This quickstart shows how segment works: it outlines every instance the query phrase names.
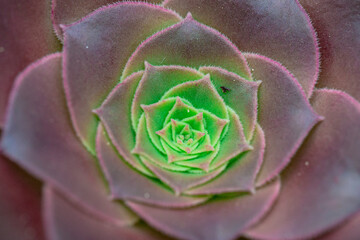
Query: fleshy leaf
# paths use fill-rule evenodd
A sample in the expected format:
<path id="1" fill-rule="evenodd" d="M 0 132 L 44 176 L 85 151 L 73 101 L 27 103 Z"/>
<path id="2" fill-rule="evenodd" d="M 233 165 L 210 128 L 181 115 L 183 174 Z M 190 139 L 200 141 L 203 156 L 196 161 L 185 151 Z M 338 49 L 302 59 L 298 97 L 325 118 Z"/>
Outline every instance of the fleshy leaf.
<path id="1" fill-rule="evenodd" d="M 203 109 L 208 111 L 212 113 L 218 117 L 223 119 L 227 119 L 228 115 L 225 103 L 212 84 L 210 80 L 210 76 L 206 75 L 205 77 L 201 79 L 196 81 L 186 82 L 178 85 L 172 88 L 163 95 L 162 99 L 173 97 L 179 97 L 187 100 L 192 104 L 194 108 L 199 109 Z"/>
<path id="2" fill-rule="evenodd" d="M 232 109 L 228 108 L 229 110 L 229 117 L 230 121 L 229 124 L 229 128 L 226 134 L 223 139 L 220 143 L 220 148 L 219 152 L 216 156 L 212 161 L 210 167 L 209 165 L 210 170 L 216 168 L 229 161 L 241 153 L 246 151 L 254 149 L 247 143 L 244 135 L 242 126 L 238 116 L 236 114 Z"/>
<path id="3" fill-rule="evenodd" d="M 240 155 L 234 159 L 228 164 L 227 168 L 223 173 L 213 180 L 201 186 L 194 188 L 185 192 L 188 194 L 194 195 L 215 194 L 219 194 L 229 192 L 237 192 L 246 191 L 255 192 L 255 179 L 256 175 L 260 169 L 262 162 L 264 153 L 265 145 L 265 141 L 264 134 L 262 130 L 257 124 L 252 145 L 254 149 L 246 153 Z"/>
<path id="4" fill-rule="evenodd" d="M 322 240 L 336 240 L 341 239 L 356 240 L 360 235 L 360 228 L 359 230 L 360 222 L 360 212 L 353 216 L 341 225 L 339 227 L 335 228 L 328 233 L 327 233 L 323 236 L 317 239 Z"/>
<path id="5" fill-rule="evenodd" d="M 211 200 L 205 204 L 189 208 L 179 209 L 174 209 L 158 208 L 144 205 L 132 202 L 127 202 L 127 205 L 152 226 L 168 234 L 182 239 L 197 240 L 205 240 L 209 239 L 216 240 L 229 240 L 238 237 L 247 227 L 255 222 L 267 212 L 269 208 L 276 198 L 278 194 L 280 186 L 279 180 L 263 188 L 259 189 L 255 195 L 243 195 L 225 198 L 218 198 Z"/>
<path id="6" fill-rule="evenodd" d="M 313 110 L 299 84 L 296 80 L 283 66 L 276 62 L 263 56 L 252 54 L 247 54 L 246 57 L 250 67 L 254 70 L 253 75 L 254 79 L 261 79 L 262 82 L 259 88 L 259 99 L 258 122 L 264 131 L 266 138 L 266 152 L 264 157 L 264 161 L 257 180 L 257 185 L 260 185 L 279 174 L 285 167 L 311 129 L 321 118 Z"/>
<path id="7" fill-rule="evenodd" d="M 203 117 L 203 112 L 200 112 L 194 116 L 183 119 L 182 122 L 187 123 L 196 131 L 203 132 L 205 131 Z"/>
<path id="8" fill-rule="evenodd" d="M 339 91 L 329 90 L 315 90 L 311 101 L 315 111 L 324 116 L 325 120 L 316 126 L 282 175 L 282 187 L 279 197 L 272 210 L 262 222 L 249 231 L 249 236 L 256 238 L 273 239 L 299 239 L 312 238 L 340 223 L 351 215 L 359 211 L 360 207 L 360 150 L 359 146 L 360 138 L 360 103 L 355 100 L 348 95 Z"/>
<path id="9" fill-rule="evenodd" d="M 192 117 L 198 114 L 198 110 L 194 108 L 193 108 L 191 103 L 185 99 L 183 99 L 178 96 L 176 96 L 176 102 L 172 109 L 169 111 L 168 112 L 164 122 L 163 120 L 163 124 L 171 123 L 169 122 L 172 120 L 176 120 L 180 121 L 189 117 Z M 168 98 L 163 98 L 164 100 L 167 99 L 172 98 L 170 97 Z"/>
<path id="10" fill-rule="evenodd" d="M 91 111 L 99 106 L 111 90 L 118 82 L 122 71 L 130 55 L 143 40 L 164 28 L 172 25 L 180 20 L 179 16 L 171 11 L 154 5 L 138 2 L 123 2 L 101 8 L 76 23 L 64 27 L 64 57 L 63 62 L 64 70 L 63 74 L 64 80 L 64 87 L 72 121 L 77 134 L 85 145 L 90 151 L 94 152 L 97 118 L 93 115 Z"/>
<path id="11" fill-rule="evenodd" d="M 99 117 L 104 126 L 107 131 L 112 142 L 122 157 L 131 165 L 145 174 L 152 175 L 142 164 L 138 158 L 131 153 L 131 152 L 135 145 L 135 134 L 131 127 L 132 125 L 130 116 L 132 99 L 142 75 L 143 75 L 141 71 L 128 77 L 121 83 L 117 85 L 104 102 L 100 108 L 94 111 Z"/>
<path id="12" fill-rule="evenodd" d="M 60 25 L 65 25 L 70 24 L 82 18 L 91 12 L 100 7 L 105 6 L 109 4 L 119 2 L 118 0 L 52 0 L 52 19 L 57 36 L 61 39 L 63 38 L 63 32 Z M 142 2 L 157 3 L 161 3 L 163 0 L 145 0 Z"/>
<path id="13" fill-rule="evenodd" d="M 215 67 L 202 67 L 198 70 L 205 74 L 210 74 L 211 81 L 217 91 L 224 101 L 226 105 L 233 109 L 239 117 L 244 129 L 244 133 L 247 140 L 250 140 L 254 131 L 257 118 L 257 103 L 258 99 L 257 92 L 261 81 L 253 82 L 246 80 L 235 74 L 227 71 L 221 68 Z"/>
<path id="14" fill-rule="evenodd" d="M 220 148 L 220 144 L 219 144 L 214 147 L 216 149 L 213 151 L 211 151 L 207 153 L 200 155 L 193 159 L 185 161 L 179 161 L 175 162 L 176 165 L 181 166 L 185 166 L 190 167 L 196 169 L 201 169 L 202 171 L 209 172 L 209 166 L 212 161 L 216 156 L 219 152 Z"/>
<path id="15" fill-rule="evenodd" d="M 161 144 L 159 135 L 157 132 L 162 130 L 168 116 L 171 115 L 172 109 L 176 108 L 180 104 L 179 101 L 183 104 L 179 98 L 169 98 L 150 105 L 141 105 L 145 115 L 148 134 L 152 141 L 159 151 L 165 153 L 164 149 Z M 192 114 L 193 116 L 196 112 Z"/>
<path id="16" fill-rule="evenodd" d="M 184 16 L 189 12 L 193 13 L 194 18 L 201 22 L 218 30 L 230 38 L 242 52 L 252 52 L 267 56 L 280 62 L 288 68 L 295 76 L 299 81 L 305 91 L 307 96 L 310 96 L 318 76 L 319 68 L 319 54 L 316 39 L 316 35 L 309 18 L 297 1 L 289 0 L 256 1 L 252 0 L 234 1 L 205 0 L 165 0 L 163 4 L 164 6 L 174 10 Z M 313 11 L 316 15 L 317 6 Z M 337 10 L 332 10 L 335 12 L 342 12 Z"/>
<path id="17" fill-rule="evenodd" d="M 112 195 L 114 199 L 125 199 L 137 201 L 149 204 L 167 207 L 178 207 L 195 205 L 205 201 L 207 198 L 203 197 L 199 198 L 176 196 L 172 191 L 167 189 L 151 179 L 135 171 L 130 166 L 126 165 L 122 158 L 118 156 L 107 138 L 103 129 L 102 125 L 99 125 L 97 139 L 97 152 L 100 159 L 100 162 L 105 172 L 105 175 L 109 182 Z"/>
<path id="18" fill-rule="evenodd" d="M 184 67 L 176 66 L 160 66 L 160 67 L 149 65 L 151 64 L 146 63 L 145 73 L 139 85 L 134 98 L 131 112 L 131 116 L 133 127 L 136 131 L 140 117 L 143 111 L 141 108 L 141 104 L 145 105 L 149 105 L 158 102 L 166 91 L 175 86 L 184 82 L 197 80 L 202 78 L 203 76 L 201 73 L 193 69 Z"/>
<path id="19" fill-rule="evenodd" d="M 123 239 L 140 240 L 146 239 L 153 240 L 164 240 L 169 238 L 161 234 L 150 228 L 141 222 L 131 226 L 121 226 L 102 222 L 90 215 L 87 215 L 80 206 L 66 199 L 66 197 L 49 186 L 46 186 L 44 190 L 43 202 L 44 214 L 44 219 L 47 229 L 47 235 L 49 239 L 54 239 L 65 240 L 76 239 L 81 240 L 85 239 L 90 240 L 100 239 L 105 240 Z"/>
<path id="20" fill-rule="evenodd" d="M 36 180 L 9 160 L 4 157 L 0 151 L 0 234 L 1 239 L 8 240 L 45 240 L 43 229 L 41 209 L 41 182 Z"/>
<path id="21" fill-rule="evenodd" d="M 360 33 L 359 29 L 360 23 L 360 15 L 359 17 L 360 7 L 358 1 L 348 0 L 339 1 L 325 0 L 298 0 L 309 14 L 318 35 L 319 45 L 321 56 L 321 70 L 317 87 L 324 87 L 333 88 L 345 91 L 360 101 L 360 86 L 359 82 L 360 76 L 360 62 L 359 58 L 360 52 Z"/>
<path id="22" fill-rule="evenodd" d="M 169 170 L 178 171 L 186 171 L 187 169 L 182 167 L 178 167 L 175 165 L 168 162 L 167 156 L 158 150 L 156 148 L 152 143 L 150 138 L 147 132 L 146 125 L 146 121 L 144 115 L 140 118 L 140 120 L 136 137 L 136 144 L 133 150 L 132 151 L 133 154 L 138 154 L 142 160 L 143 161 L 149 160 L 158 165 Z"/>
<path id="23" fill-rule="evenodd" d="M 11 88 L 15 79 L 16 75 L 32 62 L 44 56 L 60 49 L 59 44 L 53 32 L 51 24 L 50 1 L 46 0 L 29 1 L 27 0 L 18 0 L 16 1 L 0 1 L 0 34 L 1 38 L 0 47 L 0 64 L 1 68 L 0 75 L 1 82 L 0 93 L 0 128 L 2 128 L 5 120 L 5 113 Z"/>
<path id="24" fill-rule="evenodd" d="M 153 171 L 155 175 L 159 177 L 162 181 L 173 189 L 177 195 L 192 187 L 199 186 L 197 185 L 203 184 L 209 181 L 215 177 L 222 172 L 225 168 L 224 166 L 217 169 L 209 173 L 192 173 L 174 172 L 168 171 L 161 168 L 147 161 L 147 165 L 151 171 Z"/>
<path id="25" fill-rule="evenodd" d="M 153 65 L 173 65 L 188 66 L 194 68 L 209 65 L 221 67 L 237 74 L 247 79 L 251 78 L 250 71 L 242 54 L 226 37 L 219 32 L 211 28 L 196 22 L 189 13 L 186 18 L 181 22 L 162 31 L 152 36 L 142 43 L 133 54 L 126 65 L 121 79 L 123 79 L 134 72 L 145 69 L 144 62 L 146 61 Z"/>
<path id="26" fill-rule="evenodd" d="M 107 191 L 101 175 L 96 165 L 96 161 L 84 147 L 74 133 L 67 110 L 63 92 L 61 73 L 61 54 L 53 54 L 38 61 L 29 66 L 16 80 L 15 86 L 10 101 L 9 109 L 1 144 L 4 153 L 17 163 L 39 178 L 64 192 L 73 200 L 84 206 L 88 212 L 105 220 L 122 224 L 130 224 L 137 221 L 137 217 L 127 210 L 122 204 L 109 201 Z"/>
<path id="27" fill-rule="evenodd" d="M 184 152 L 179 151 L 179 150 L 175 144 L 168 143 L 162 140 L 162 144 L 165 150 L 167 156 L 168 162 L 169 163 L 171 163 L 179 161 L 193 159 L 199 157 L 196 155 L 191 155 Z"/>

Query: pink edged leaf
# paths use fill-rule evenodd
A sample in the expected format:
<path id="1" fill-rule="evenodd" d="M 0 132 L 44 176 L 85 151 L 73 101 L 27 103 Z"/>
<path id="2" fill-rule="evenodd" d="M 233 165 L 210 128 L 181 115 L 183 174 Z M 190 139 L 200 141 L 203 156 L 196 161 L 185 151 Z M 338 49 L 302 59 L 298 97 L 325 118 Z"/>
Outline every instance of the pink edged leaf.
<path id="1" fill-rule="evenodd" d="M 96 160 L 85 149 L 74 133 L 69 117 L 63 92 L 61 74 L 61 54 L 52 54 L 34 63 L 18 76 L 10 101 L 9 109 L 1 143 L 4 153 L 17 163 L 42 180 L 65 192 L 72 199 L 85 207 L 89 212 L 98 216 L 105 220 L 125 224 L 131 224 L 138 219 L 123 206 L 109 201 L 108 194 L 100 172 L 96 165 Z"/>
<path id="2" fill-rule="evenodd" d="M 229 240 L 239 236 L 247 228 L 262 217 L 268 210 L 276 198 L 278 194 L 280 186 L 280 182 L 278 180 L 260 189 L 253 195 L 246 194 L 233 197 L 216 198 L 208 202 L 201 205 L 189 208 L 179 209 L 171 209 L 148 206 L 132 202 L 127 202 L 127 205 L 137 213 L 143 219 L 150 225 L 165 233 L 182 239 L 195 240 L 205 240 L 209 239 L 216 240 Z"/>
<path id="3" fill-rule="evenodd" d="M 319 66 L 319 54 L 317 45 L 315 32 L 312 26 L 309 18 L 297 1 L 289 0 L 256 1 L 252 0 L 238 0 L 230 1 L 208 0 L 165 0 L 163 5 L 178 12 L 184 17 L 190 11 L 194 18 L 199 21 L 220 31 L 232 41 L 242 51 L 258 53 L 267 56 L 280 62 L 288 68 L 295 76 L 299 81 L 305 91 L 307 96 L 310 96 L 318 76 Z"/>
<path id="4" fill-rule="evenodd" d="M 64 72 L 63 72 L 65 92 L 73 124 L 76 131 L 83 143 L 90 151 L 94 152 L 97 119 L 90 110 L 97 108 L 113 88 L 119 81 L 121 73 L 127 61 L 131 54 L 144 39 L 166 27 L 173 25 L 180 20 L 179 16 L 173 12 L 154 5 L 138 2 L 125 2 L 112 5 L 99 9 L 77 23 L 70 25 L 64 27 L 64 56 L 63 60 Z"/>
<path id="5" fill-rule="evenodd" d="M 278 199 L 269 215 L 258 225 L 249 231 L 248 235 L 257 239 L 299 239 L 312 238 L 333 227 L 360 210 L 360 150 L 359 146 L 360 138 L 360 103 L 341 91 L 323 89 L 315 91 L 311 101 L 315 110 L 326 119 L 317 125 L 312 131 L 282 176 L 282 189 Z"/>
<path id="6" fill-rule="evenodd" d="M 143 165 L 138 158 L 131 153 L 135 145 L 135 133 L 132 128 L 131 117 L 131 104 L 137 87 L 140 80 L 143 75 L 143 72 L 137 72 L 127 78 L 121 83 L 117 85 L 104 102 L 101 107 L 93 111 L 99 116 L 102 123 L 107 131 L 112 142 L 122 157 L 132 166 L 145 174 L 152 175 Z"/>
<path id="7" fill-rule="evenodd" d="M 61 48 L 52 29 L 50 13 L 50 1 L 46 0 L 31 1 L 25 0 L 9 1 L 0 1 L 0 64 L 1 68 L 0 75 L 1 82 L 0 93 L 0 126 L 2 129 L 5 118 L 5 111 L 13 82 L 17 74 L 32 62 L 46 55 L 56 51 Z"/>
<path id="8" fill-rule="evenodd" d="M 165 93 L 162 99 L 173 97 L 179 97 L 187 100 L 192 104 L 194 108 L 199 109 L 203 109 L 212 113 L 219 118 L 224 119 L 228 119 L 228 114 L 225 103 L 212 84 L 209 75 L 205 75 L 202 79 L 195 81 L 189 81 L 175 86 Z M 224 123 L 221 124 L 224 125 Z"/>
<path id="9" fill-rule="evenodd" d="M 114 199 L 132 200 L 154 205 L 169 207 L 182 207 L 195 205 L 203 202 L 208 199 L 205 197 L 196 197 L 176 196 L 174 193 L 158 183 L 134 170 L 130 166 L 126 165 L 122 158 L 117 155 L 106 136 L 102 126 L 99 124 L 97 139 L 97 152 L 100 159 L 100 163 L 105 171 L 105 175 L 109 182 L 111 191 Z"/>
<path id="10" fill-rule="evenodd" d="M 63 39 L 63 32 L 60 25 L 65 25 L 70 24 L 82 18 L 93 11 L 100 7 L 108 5 L 113 3 L 120 2 L 117 0 L 52 0 L 52 20 L 56 33 L 60 39 Z M 142 1 L 151 3 L 158 4 L 162 2 L 162 0 L 146 0 Z"/>
<path id="11" fill-rule="evenodd" d="M 49 186 L 44 187 L 43 203 L 44 215 L 44 221 L 47 228 L 47 235 L 49 239 L 58 240 L 112 240 L 116 239 L 137 240 L 164 240 L 169 238 L 159 233 L 142 223 L 137 223 L 131 226 L 121 226 L 114 224 L 108 224 L 101 221 L 86 213 L 82 208 L 83 207 L 72 202 L 59 192 Z"/>
<path id="12" fill-rule="evenodd" d="M 195 158 L 190 160 L 180 161 L 175 162 L 176 165 L 181 166 L 185 166 L 193 168 L 195 170 L 199 170 L 199 169 L 203 171 L 208 172 L 211 170 L 214 170 L 209 168 L 210 164 L 215 157 L 219 152 L 220 148 L 220 144 L 218 144 L 213 148 L 216 148 L 212 151 L 210 151 L 206 154 L 199 155 Z"/>
<path id="13" fill-rule="evenodd" d="M 240 121 L 238 116 L 236 114 L 232 109 L 228 108 L 229 110 L 229 123 L 228 130 L 220 142 L 220 148 L 219 152 L 212 161 L 209 167 L 212 170 L 216 168 L 229 161 L 238 155 L 245 151 L 251 150 L 254 148 L 248 144 L 246 140 L 243 132 L 243 128 Z"/>
<path id="14" fill-rule="evenodd" d="M 13 163 L 12 163 L 0 153 L 0 230 L 0 238 L 6 240 L 45 240 L 43 231 L 43 227 L 41 215 L 41 183 L 33 178 Z"/>
<path id="15" fill-rule="evenodd" d="M 258 124 L 255 131 L 254 138 L 252 141 L 253 150 L 243 154 L 233 159 L 231 163 L 228 165 L 226 170 L 220 175 L 211 181 L 201 186 L 186 191 L 186 194 L 194 195 L 213 194 L 219 194 L 229 192 L 239 192 L 244 191 L 255 192 L 255 178 L 262 164 L 265 145 L 265 141 L 264 134 L 262 130 Z"/>
<path id="16" fill-rule="evenodd" d="M 148 63 L 145 63 L 145 70 L 144 75 L 138 87 L 132 104 L 131 113 L 131 117 L 134 129 L 136 130 L 143 110 L 140 105 L 148 105 L 153 104 L 159 101 L 164 94 L 171 88 L 179 84 L 189 81 L 200 80 L 204 75 L 193 69 L 184 67 L 176 66 L 153 66 Z"/>
<path id="17" fill-rule="evenodd" d="M 166 184 L 172 188 L 175 192 L 178 195 L 188 189 L 205 183 L 209 181 L 217 176 L 225 170 L 225 166 L 220 167 L 213 171 L 208 173 L 204 172 L 200 173 L 176 172 L 166 170 L 150 162 L 146 162 L 146 164 L 149 168 L 157 176 Z"/>
<path id="18" fill-rule="evenodd" d="M 317 239 L 320 240 L 336 240 L 343 239 L 352 240 L 356 240 L 359 238 L 360 234 L 360 227 L 359 229 L 360 223 L 360 212 L 358 212 L 338 227 L 335 228 L 329 232 Z"/>
<path id="19" fill-rule="evenodd" d="M 321 58 L 321 70 L 317 87 L 325 87 L 339 89 L 348 93 L 360 101 L 360 86 L 359 82 L 360 76 L 360 62 L 359 58 L 360 54 L 360 33 L 359 29 L 360 23 L 360 6 L 358 1 L 348 0 L 337 1 L 327 0 L 299 0 L 302 5 L 309 14 L 318 35 Z"/>
<path id="20" fill-rule="evenodd" d="M 177 166 L 171 163 L 166 155 L 161 152 L 155 147 L 151 141 L 151 140 L 146 128 L 146 123 L 144 115 L 143 115 L 140 120 L 138 129 L 136 137 L 136 143 L 134 148 L 132 151 L 133 154 L 137 154 L 143 162 L 146 161 L 151 161 L 156 164 L 160 166 L 169 170 L 178 171 L 185 171 L 189 169 L 183 167 Z"/>
<path id="21" fill-rule="evenodd" d="M 161 139 L 168 140 L 165 136 L 167 131 L 168 135 L 171 131 L 170 127 L 170 123 L 168 127 L 164 129 L 165 121 L 170 112 L 172 112 L 174 108 L 178 107 L 179 105 L 186 106 L 179 98 L 169 98 L 150 105 L 141 105 L 145 115 L 147 128 L 148 133 L 153 143 L 157 148 L 161 152 L 165 153 L 166 149 L 164 150 L 165 147 L 162 146 Z M 193 115 L 197 114 L 192 111 L 191 114 Z"/>
<path id="22" fill-rule="evenodd" d="M 247 54 L 246 57 L 251 68 L 254 69 L 253 75 L 254 79 L 261 79 L 262 82 L 259 88 L 259 101 L 258 120 L 260 125 L 264 131 L 266 138 L 266 148 L 263 164 L 257 180 L 257 187 L 279 174 L 286 166 L 314 125 L 321 120 L 321 117 L 314 112 L 296 79 L 282 66 L 276 62 L 263 56 L 252 54 Z"/>
<path id="23" fill-rule="evenodd" d="M 223 35 L 219 32 L 205 25 L 196 22 L 189 13 L 186 18 L 181 22 L 166 29 L 152 36 L 143 42 L 132 55 L 127 64 L 122 75 L 122 79 L 134 72 L 145 69 L 144 61 L 146 61 L 153 65 L 174 65 L 187 66 L 195 68 L 208 65 L 222 67 L 247 79 L 251 79 L 251 74 L 244 58 L 239 50 Z"/>
<path id="24" fill-rule="evenodd" d="M 199 71 L 205 74 L 210 74 L 211 80 L 212 83 L 219 94 L 224 101 L 226 105 L 233 109 L 239 117 L 244 129 L 244 133 L 247 139 L 250 140 L 254 131 L 257 118 L 257 94 L 258 88 L 261 82 L 252 82 L 244 79 L 233 73 L 227 71 L 221 68 L 215 67 L 200 67 Z"/>

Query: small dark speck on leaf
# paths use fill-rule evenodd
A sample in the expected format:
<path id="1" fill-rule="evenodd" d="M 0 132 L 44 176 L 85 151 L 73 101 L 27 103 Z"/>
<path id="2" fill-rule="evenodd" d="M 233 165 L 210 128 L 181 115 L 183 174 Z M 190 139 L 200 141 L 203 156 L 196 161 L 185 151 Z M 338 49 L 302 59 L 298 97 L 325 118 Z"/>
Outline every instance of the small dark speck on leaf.
<path id="1" fill-rule="evenodd" d="M 226 93 L 230 91 L 230 89 L 223 86 L 220 87 L 223 93 Z"/>

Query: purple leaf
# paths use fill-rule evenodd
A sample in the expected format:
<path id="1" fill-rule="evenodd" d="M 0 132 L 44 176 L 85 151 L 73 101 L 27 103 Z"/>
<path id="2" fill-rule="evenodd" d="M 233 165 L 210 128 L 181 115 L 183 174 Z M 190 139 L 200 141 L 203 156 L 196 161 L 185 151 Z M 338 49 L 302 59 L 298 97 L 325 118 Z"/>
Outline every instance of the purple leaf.
<path id="1" fill-rule="evenodd" d="M 345 91 L 360 101 L 360 86 L 359 82 L 360 76 L 360 62 L 359 58 L 360 54 L 360 5 L 358 1 L 348 0 L 337 1 L 327 0 L 299 0 L 309 14 L 318 35 L 321 58 L 321 70 L 317 87 L 324 87 L 333 88 Z"/>
<path id="2" fill-rule="evenodd" d="M 49 186 L 46 186 L 44 190 L 43 203 L 45 222 L 47 229 L 47 234 L 49 239 L 64 240 L 100 240 L 112 240 L 116 239 L 133 240 L 169 240 L 171 239 L 153 230 L 141 222 L 131 226 L 121 226 L 114 224 L 108 224 L 90 215 L 86 214 L 86 210 L 82 209 L 82 206 L 76 204 L 66 199 L 66 197 Z"/>
<path id="3" fill-rule="evenodd" d="M 131 115 L 131 104 L 139 82 L 143 76 L 143 72 L 139 72 L 130 76 L 114 88 L 114 89 L 109 95 L 100 108 L 94 111 L 99 117 L 102 123 L 107 131 L 112 142 L 124 160 L 137 169 L 145 174 L 152 175 L 143 165 L 138 158 L 131 153 L 135 145 L 135 133 L 132 128 Z"/>
<path id="4" fill-rule="evenodd" d="M 192 19 L 191 15 L 187 15 L 187 17 L 181 22 L 161 31 L 149 38 L 140 45 L 132 55 L 125 68 L 121 79 L 123 79 L 132 73 L 144 69 L 146 61 L 153 65 L 178 65 L 196 68 L 207 65 L 222 67 L 247 79 L 251 78 L 250 71 L 242 54 L 224 35 L 217 31 Z"/>
<path id="5" fill-rule="evenodd" d="M 239 117 L 244 129 L 244 133 L 247 139 L 250 140 L 254 131 L 257 118 L 257 111 L 258 103 L 257 105 L 258 98 L 257 93 L 260 81 L 256 82 L 252 82 L 244 79 L 233 73 L 227 71 L 221 68 L 215 67 L 202 67 L 198 70 L 205 74 L 210 74 L 211 80 L 212 83 L 220 95 L 223 99 L 226 105 L 234 110 Z"/>
<path id="6" fill-rule="evenodd" d="M 266 213 L 276 198 L 278 194 L 280 186 L 280 182 L 278 180 L 260 189 L 253 195 L 244 195 L 232 197 L 215 199 L 202 205 L 189 208 L 177 209 L 159 208 L 140 204 L 133 202 L 126 202 L 130 207 L 150 225 L 168 234 L 182 239 L 195 240 L 205 240 L 209 239 L 216 240 L 228 240 L 233 239 L 241 234 L 247 227 L 255 222 Z"/>
<path id="7" fill-rule="evenodd" d="M 265 133 L 266 147 L 264 158 L 264 162 L 257 180 L 257 185 L 260 185 L 274 177 L 281 172 L 288 163 L 304 139 L 315 124 L 321 119 L 313 110 L 299 84 L 293 76 L 282 66 L 278 63 L 272 60 L 262 56 L 253 54 L 247 54 L 246 57 L 251 68 L 254 69 L 253 75 L 254 79 L 261 80 L 262 82 L 259 88 L 259 100 L 258 121 Z"/>
<path id="8" fill-rule="evenodd" d="M 51 24 L 50 11 L 48 11 L 50 7 L 50 1 L 46 0 L 28 1 L 30 0 L 20 0 L 14 1 L 8 0 L 0 1 L 0 64 L 1 68 L 0 75 L 1 82 L 0 93 L 0 129 L 4 125 L 5 111 L 13 82 L 17 74 L 32 62 L 43 56 L 56 51 L 59 49 L 59 44 L 53 32 Z"/>
<path id="9" fill-rule="evenodd" d="M 52 0 L 52 23 L 53 21 L 55 31 L 59 38 L 63 40 L 63 32 L 60 25 L 65 25 L 70 24 L 82 18 L 96 9 L 110 4 L 115 3 L 122 1 L 114 0 Z M 162 0 L 144 0 L 143 2 L 155 3 L 157 4 L 162 2 Z"/>
<path id="10" fill-rule="evenodd" d="M 63 92 L 61 73 L 61 54 L 52 54 L 32 64 L 18 76 L 10 101 L 9 110 L 1 144 L 5 154 L 28 171 L 41 179 L 66 193 L 73 200 L 85 206 L 88 211 L 105 219 L 120 224 L 128 224 L 137 221 L 137 217 L 121 205 L 110 201 L 101 174 L 97 168 L 96 161 L 91 154 L 87 152 L 74 133 L 69 117 Z"/>
<path id="11" fill-rule="evenodd" d="M 317 239 L 320 240 L 336 240 L 341 239 L 352 240 L 356 240 L 359 238 L 360 234 L 360 227 L 359 229 L 360 223 L 360 212 L 358 213 L 357 213 L 342 224 L 319 238 Z"/>
<path id="12" fill-rule="evenodd" d="M 254 149 L 233 159 L 233 162 L 229 164 L 226 170 L 219 176 L 212 181 L 201 186 L 190 190 L 185 193 L 189 194 L 199 195 L 208 194 L 219 194 L 229 192 L 233 192 L 248 191 L 255 192 L 255 178 L 257 174 L 260 169 L 262 163 L 265 146 L 265 141 L 264 134 L 261 128 L 257 125 L 253 140 L 252 145 Z"/>
<path id="13" fill-rule="evenodd" d="M 97 120 L 91 111 L 99 106 L 115 85 L 119 82 L 120 76 L 125 64 L 131 54 L 144 39 L 166 27 L 170 26 L 180 21 L 180 17 L 173 12 L 154 5 L 138 2 L 125 2 L 112 5 L 99 9 L 77 23 L 70 25 L 64 27 L 64 49 L 63 68 L 64 86 L 72 120 L 77 134 L 88 149 L 93 152 L 94 150 Z"/>
<path id="14" fill-rule="evenodd" d="M 108 139 L 106 137 L 101 124 L 98 129 L 97 142 L 97 151 L 100 161 L 110 185 L 110 187 L 113 197 L 119 199 L 129 199 L 154 205 L 170 207 L 180 207 L 196 205 L 205 201 L 208 197 L 196 197 L 176 196 L 171 190 L 167 189 L 163 186 L 138 172 L 133 169 L 124 162 L 116 153 Z"/>
<path id="15" fill-rule="evenodd" d="M 163 5 L 178 12 L 184 17 L 190 11 L 196 20 L 214 28 L 226 35 L 241 51 L 252 52 L 264 55 L 280 62 L 290 70 L 300 82 L 309 97 L 318 77 L 319 65 L 319 55 L 316 40 L 316 35 L 309 18 L 297 1 L 289 0 L 274 0 L 270 1 L 254 0 L 236 0 L 230 1 L 208 0 L 165 0 Z"/>
<path id="16" fill-rule="evenodd" d="M 355 100 L 348 95 L 339 91 L 322 89 L 315 91 L 311 101 L 315 111 L 324 116 L 325 120 L 321 122 L 315 127 L 294 158 L 282 176 L 282 188 L 279 197 L 268 216 L 257 226 L 248 232 L 250 237 L 265 239 L 298 239 L 311 238 L 333 227 L 360 210 L 360 150 L 359 146 L 360 138 L 360 103 Z"/>
<path id="17" fill-rule="evenodd" d="M 0 155 L 0 235 L 1 239 L 22 240 L 44 240 L 43 227 L 41 213 L 41 183 L 37 181 L 13 163 L 12 163 L 2 155 Z"/>

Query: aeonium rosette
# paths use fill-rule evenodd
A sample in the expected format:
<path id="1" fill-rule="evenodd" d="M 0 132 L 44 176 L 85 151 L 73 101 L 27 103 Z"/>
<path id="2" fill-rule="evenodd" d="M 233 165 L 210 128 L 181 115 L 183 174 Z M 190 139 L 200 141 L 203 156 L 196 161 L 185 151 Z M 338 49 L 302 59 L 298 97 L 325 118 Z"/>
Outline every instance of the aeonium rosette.
<path id="1" fill-rule="evenodd" d="M 291 13 L 290 24 L 279 16 L 285 15 L 274 4 L 264 3 L 278 18 L 262 14 L 263 5 L 254 1 L 246 4 L 240 1 L 233 5 L 237 12 L 233 20 L 213 11 L 212 4 L 231 13 L 231 5 L 209 1 L 209 6 L 197 7 L 203 1 L 185 1 L 167 0 L 161 6 L 137 2 L 122 2 L 100 8 L 77 22 L 65 25 L 58 24 L 60 14 L 53 16 L 56 31 L 63 44 L 63 52 L 49 55 L 33 63 L 18 76 L 11 98 L 1 147 L 7 155 L 46 183 L 44 194 L 45 218 L 49 239 L 76 239 L 79 230 L 80 238 L 97 237 L 103 239 L 158 239 L 172 237 L 183 239 L 233 239 L 242 235 L 262 239 L 306 238 L 318 235 L 343 220 L 359 208 L 359 193 L 353 190 L 359 187 L 359 166 L 352 162 L 359 154 L 352 141 L 359 138 L 359 127 L 350 130 L 347 126 L 355 126 L 360 117 L 360 104 L 344 93 L 334 90 L 314 90 L 319 68 L 319 52 L 314 31 L 307 15 L 297 1 L 289 1 L 283 11 Z M 335 214 L 321 208 L 323 201 L 333 208 L 347 205 Z M 347 116 L 344 120 L 347 124 L 339 124 L 339 116 Z M 265 32 L 254 34 L 254 26 Z M 263 30 L 260 24 L 266 22 L 269 28 Z M 328 182 L 334 180 L 336 186 L 329 186 Z M 308 171 L 309 165 L 319 166 Z M 313 205 L 307 210 L 303 210 L 305 205 Z M 251 10 L 255 15 L 246 15 Z"/>

